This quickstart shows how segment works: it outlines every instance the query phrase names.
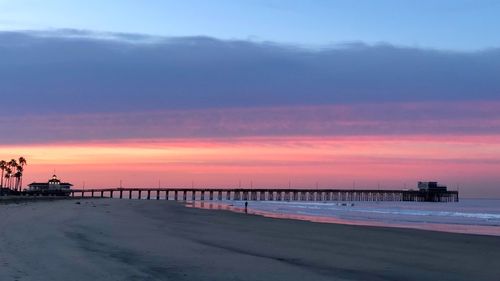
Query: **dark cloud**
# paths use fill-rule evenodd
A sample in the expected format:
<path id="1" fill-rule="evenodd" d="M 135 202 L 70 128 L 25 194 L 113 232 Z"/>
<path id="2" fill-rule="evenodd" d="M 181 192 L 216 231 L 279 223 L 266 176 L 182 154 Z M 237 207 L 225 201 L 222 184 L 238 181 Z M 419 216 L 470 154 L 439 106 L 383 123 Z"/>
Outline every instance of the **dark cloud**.
<path id="1" fill-rule="evenodd" d="M 162 110 L 288 106 L 389 102 L 495 100 L 500 100 L 500 50 L 465 53 L 395 47 L 388 45 L 369 46 L 362 44 L 348 44 L 320 50 L 310 50 L 267 43 L 257 43 L 241 41 L 223 41 L 207 37 L 163 38 L 122 34 L 97 34 L 79 31 L 56 31 L 52 32 L 0 32 L 0 92 L 2 108 L 1 115 L 50 113 L 59 112 L 66 114 L 121 112 L 143 112 Z"/>
<path id="2" fill-rule="evenodd" d="M 361 43 L 345 44 L 319 50 L 273 44 L 242 41 L 223 41 L 206 37 L 166 38 L 129 34 L 115 34 L 68 30 L 58 30 L 51 32 L 0 32 L 0 115 L 1 143 L 34 143 L 60 141 L 86 141 L 98 139 L 157 138 L 195 138 L 269 136 L 445 135 L 486 135 L 500 133 L 500 49 L 466 53 L 393 47 L 389 45 L 368 46 Z"/>

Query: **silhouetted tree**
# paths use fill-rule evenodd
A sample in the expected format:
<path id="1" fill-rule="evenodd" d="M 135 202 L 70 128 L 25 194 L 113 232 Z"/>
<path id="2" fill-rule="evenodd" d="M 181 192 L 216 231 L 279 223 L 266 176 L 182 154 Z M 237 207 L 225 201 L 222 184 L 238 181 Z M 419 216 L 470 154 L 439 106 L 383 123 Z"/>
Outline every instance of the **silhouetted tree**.
<path id="1" fill-rule="evenodd" d="M 9 188 L 13 189 L 12 184 L 12 180 L 13 172 L 17 167 L 18 165 L 16 160 L 15 159 L 11 159 L 8 164 L 10 168 L 9 186 Z"/>
<path id="2" fill-rule="evenodd" d="M 11 187 L 10 185 L 11 181 L 11 177 L 12 171 L 9 166 L 8 168 L 7 166 L 6 170 L 5 177 L 6 182 L 5 180 L 6 186 L 10 189 Z"/>
<path id="3" fill-rule="evenodd" d="M 20 180 L 22 176 L 22 172 L 20 171 L 18 171 L 13 175 L 15 179 L 15 184 L 14 188 L 16 191 L 20 191 L 20 185 L 19 187 Z"/>
<path id="4" fill-rule="evenodd" d="M 4 186 L 4 173 L 7 167 L 7 162 L 3 160 L 0 160 L 1 177 L 0 189 L 1 188 L 5 187 Z"/>
<path id="5" fill-rule="evenodd" d="M 20 183 L 23 173 L 24 168 L 20 165 L 19 164 L 16 168 L 17 171 L 16 172 L 14 175 L 15 180 L 14 189 L 17 191 L 21 191 L 21 187 Z"/>
<path id="6" fill-rule="evenodd" d="M 3 195 L 3 191 L 2 188 L 7 188 L 12 189 L 17 191 L 21 191 L 22 187 L 22 180 L 23 176 L 24 168 L 27 164 L 26 158 L 20 156 L 18 160 L 12 159 L 7 162 L 3 160 L 0 160 L 0 168 L 1 172 L 0 183 L 0 195 Z"/>
<path id="7" fill-rule="evenodd" d="M 23 188 L 22 187 L 23 174 L 24 170 L 24 166 L 28 165 L 27 164 L 27 162 L 25 158 L 23 157 L 19 157 L 18 162 L 19 166 L 20 164 L 21 170 L 21 176 L 19 182 L 19 189 Z"/>
<path id="8" fill-rule="evenodd" d="M 28 165 L 28 163 L 25 158 L 21 156 L 22 157 L 19 157 L 18 161 L 20 166 L 21 166 L 21 176 L 19 184 L 19 188 L 20 190 L 23 186 L 23 175 L 22 173 L 24 173 L 24 166 Z"/>

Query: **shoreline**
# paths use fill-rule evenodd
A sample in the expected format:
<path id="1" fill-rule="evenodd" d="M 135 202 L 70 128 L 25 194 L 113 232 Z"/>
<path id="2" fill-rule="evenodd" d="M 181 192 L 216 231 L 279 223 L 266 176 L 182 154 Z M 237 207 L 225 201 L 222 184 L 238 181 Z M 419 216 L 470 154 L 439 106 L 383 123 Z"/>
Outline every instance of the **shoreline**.
<path id="1" fill-rule="evenodd" d="M 390 228 L 409 229 L 438 232 L 476 235 L 493 236 L 500 237 L 500 227 L 487 226 L 483 225 L 450 224 L 440 223 L 428 223 L 424 224 L 420 223 L 411 224 L 391 223 L 385 223 L 381 221 L 357 220 L 351 220 L 325 216 L 305 215 L 282 213 L 277 213 L 269 211 L 254 209 L 249 206 L 247 214 L 271 218 L 295 220 L 317 223 L 348 225 Z M 188 201 L 183 204 L 189 208 L 194 208 L 217 211 L 225 211 L 239 213 L 245 213 L 244 207 L 237 206 L 228 202 L 218 202 Z"/>
<path id="2" fill-rule="evenodd" d="M 500 236 L 500 227 L 492 225 L 484 225 L 462 224 L 455 223 L 451 224 L 431 222 L 407 224 L 386 222 L 371 220 L 347 219 L 319 215 L 284 213 L 280 213 L 256 209 L 249 207 L 248 214 L 270 218 L 306 221 L 319 223 L 365 226 L 410 229 L 450 233 L 455 233 L 475 235 Z M 62 200 L 89 200 L 116 199 L 118 198 L 100 197 L 83 197 L 61 196 L 33 196 L 8 195 L 4 196 L 0 196 L 0 204 L 19 204 L 29 202 L 38 202 Z M 236 203 L 245 201 L 193 201 L 189 200 L 185 201 L 178 201 L 168 200 L 173 202 L 177 202 L 189 208 L 196 208 L 217 211 L 221 210 L 238 213 L 245 213 L 244 206 L 239 207 Z M 136 200 L 155 201 L 154 199 L 150 200 L 142 199 L 119 199 L 122 200 Z M 159 200 L 164 202 L 164 199 Z"/>
<path id="3" fill-rule="evenodd" d="M 248 214 L 268 218 L 304 221 L 315 223 L 335 224 L 374 227 L 421 230 L 426 231 L 475 235 L 493 236 L 500 237 L 497 227 L 493 230 L 488 230 L 492 226 L 482 225 L 450 224 L 440 223 L 413 224 L 384 223 L 378 221 L 358 220 L 351 220 L 325 216 L 305 215 L 282 213 L 276 213 L 268 211 L 248 208 Z M 58 196 L 17 196 L 10 195 L 6 196 L 0 196 L 0 205 L 5 204 L 18 204 L 32 202 L 42 202 L 64 200 L 76 201 L 81 200 L 101 200 L 110 199 L 117 200 L 117 198 L 99 197 L 80 197 Z M 176 202 L 188 208 L 192 208 L 216 211 L 224 211 L 238 213 L 245 213 L 244 207 L 239 207 L 231 202 L 215 201 L 176 201 L 170 200 L 167 202 Z M 157 200 L 135 199 L 118 199 L 123 200 L 155 201 Z M 244 201 L 234 201 L 238 203 Z M 452 225 L 453 229 L 449 228 Z"/>
<path id="4" fill-rule="evenodd" d="M 61 200 L 31 204 L 12 204 L 0 205 L 3 218 L 0 222 L 0 280 L 67 280 L 69 275 L 74 280 L 284 280 L 416 280 L 498 280 L 500 270 L 496 264 L 500 257 L 500 237 L 447 233 L 406 229 L 314 223 L 305 221 L 278 219 L 228 212 L 216 212 L 186 207 L 174 201 L 101 199 L 89 199 L 76 204 L 75 200 Z"/>

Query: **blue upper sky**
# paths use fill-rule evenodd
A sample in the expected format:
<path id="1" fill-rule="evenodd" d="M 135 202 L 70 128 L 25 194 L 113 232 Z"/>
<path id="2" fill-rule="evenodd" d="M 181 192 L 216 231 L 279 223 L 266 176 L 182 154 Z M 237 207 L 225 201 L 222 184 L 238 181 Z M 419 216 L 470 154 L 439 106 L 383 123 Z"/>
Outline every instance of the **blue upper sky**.
<path id="1" fill-rule="evenodd" d="M 270 41 L 317 46 L 346 42 L 359 41 L 370 43 L 384 42 L 397 45 L 454 50 L 475 50 L 500 46 L 500 35 L 497 30 L 500 25 L 500 1 L 492 0 L 381 0 L 377 1 L 365 0 L 239 0 L 184 0 L 180 1 L 160 0 L 87 0 L 83 1 L 65 0 L 0 0 L 0 30 L 31 29 L 57 29 L 64 28 L 170 36 L 188 36 L 201 35 L 225 39 L 249 39 L 257 41 Z"/>

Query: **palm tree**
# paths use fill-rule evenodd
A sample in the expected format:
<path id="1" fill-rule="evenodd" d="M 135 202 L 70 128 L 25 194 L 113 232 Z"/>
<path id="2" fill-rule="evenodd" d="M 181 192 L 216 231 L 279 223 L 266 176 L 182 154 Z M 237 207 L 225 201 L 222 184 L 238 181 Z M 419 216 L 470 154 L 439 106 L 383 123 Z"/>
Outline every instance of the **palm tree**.
<path id="1" fill-rule="evenodd" d="M 18 163 L 17 165 L 17 160 L 15 159 L 11 159 L 8 164 L 10 167 L 15 167 L 13 168 L 17 167 Z"/>
<path id="2" fill-rule="evenodd" d="M 7 167 L 7 162 L 3 160 L 0 160 L 1 177 L 0 180 L 0 196 L 3 196 L 4 178 L 4 173 Z"/>
<path id="3" fill-rule="evenodd" d="M 18 162 L 21 167 L 21 176 L 19 184 L 21 190 L 22 186 L 22 179 L 23 181 L 22 175 L 24 168 L 25 165 L 27 165 L 27 162 L 25 158 L 23 157 L 19 157 Z"/>
<path id="4" fill-rule="evenodd" d="M 16 191 L 20 191 L 20 187 L 19 185 L 20 179 L 22 176 L 22 172 L 20 171 L 18 171 L 13 175 L 16 180 L 15 179 L 15 184 L 14 188 Z"/>
<path id="5" fill-rule="evenodd" d="M 19 165 L 16 167 L 17 171 L 14 175 L 15 179 L 14 189 L 17 191 L 21 191 L 22 186 L 21 185 L 21 180 L 23 173 L 24 168 L 20 165 Z"/>
<path id="6" fill-rule="evenodd" d="M 8 164 L 10 168 L 10 174 L 11 174 L 9 178 L 9 186 L 12 190 L 12 178 L 13 174 L 12 174 L 15 169 L 16 169 L 18 165 L 16 160 L 15 159 L 11 159 Z"/>
<path id="7" fill-rule="evenodd" d="M 1 188 L 3 188 L 4 180 L 4 173 L 7 167 L 7 162 L 3 160 L 0 160 L 1 177 L 0 189 Z"/>
<path id="8" fill-rule="evenodd" d="M 23 157 L 19 157 L 18 161 L 19 165 L 23 166 L 27 165 L 27 162 L 25 158 Z"/>
<path id="9" fill-rule="evenodd" d="M 7 166 L 5 175 L 6 183 L 7 186 L 10 190 L 10 182 L 12 171 L 9 166 L 8 168 Z"/>

